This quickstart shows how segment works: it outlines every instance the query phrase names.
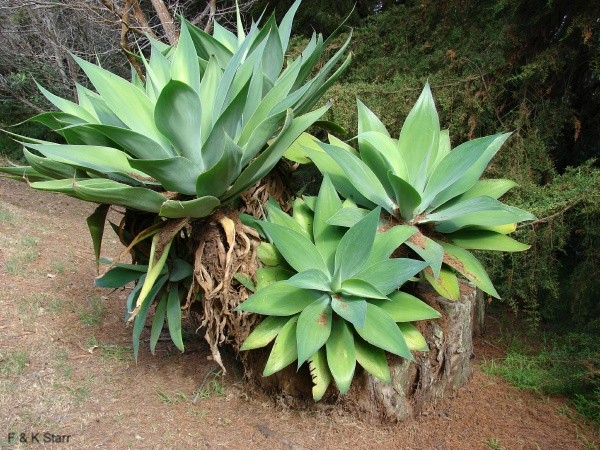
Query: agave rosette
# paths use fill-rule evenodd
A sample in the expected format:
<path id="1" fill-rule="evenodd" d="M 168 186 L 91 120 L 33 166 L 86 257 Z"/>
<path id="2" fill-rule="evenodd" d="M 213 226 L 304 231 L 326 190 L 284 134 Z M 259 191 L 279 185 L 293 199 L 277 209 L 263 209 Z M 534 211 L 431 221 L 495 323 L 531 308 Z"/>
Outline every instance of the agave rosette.
<path id="1" fill-rule="evenodd" d="M 77 84 L 78 103 L 61 98 L 40 86 L 41 93 L 60 111 L 42 113 L 30 119 L 46 125 L 63 138 L 66 143 L 58 144 L 15 135 L 24 145 L 24 154 L 29 166 L 0 167 L 0 174 L 29 182 L 33 189 L 63 193 L 83 200 L 101 204 L 88 221 L 98 261 L 108 205 L 119 205 L 127 208 L 129 217 L 146 224 L 129 237 L 123 228 L 114 227 L 123 242 L 137 254 L 134 265 L 116 263 L 97 281 L 97 285 L 115 288 L 139 280 L 129 299 L 128 319 L 134 321 L 134 349 L 137 356 L 138 340 L 151 303 L 158 298 L 154 332 L 160 332 L 166 316 L 174 342 L 182 349 L 180 300 L 192 282 L 191 267 L 172 248 L 190 220 L 208 217 L 222 204 L 233 200 L 270 172 L 293 141 L 327 111 L 329 104 L 312 110 L 323 94 L 351 62 L 347 53 L 350 37 L 331 58 L 314 71 L 331 40 L 315 34 L 299 56 L 285 64 L 293 17 L 300 4 L 297 0 L 278 25 L 273 14 L 261 27 L 254 21 L 246 35 L 238 11 L 236 35 L 215 22 L 212 36 L 182 19 L 179 42 L 173 47 L 151 39 L 150 57 L 138 56 L 145 73 L 143 80 L 133 68 L 130 82 L 94 64 L 73 56 L 96 91 Z M 141 242 L 151 238 L 152 243 L 140 257 Z M 156 344 L 157 335 L 153 334 L 151 348 Z"/>
<path id="2" fill-rule="evenodd" d="M 417 226 L 419 230 L 406 243 L 430 265 L 422 274 L 442 296 L 455 300 L 460 296 L 456 271 L 490 295 L 499 297 L 483 266 L 469 250 L 523 251 L 529 247 L 506 235 L 516 229 L 516 223 L 535 219 L 529 212 L 502 203 L 497 199 L 517 184 L 507 179 L 480 179 L 488 164 L 510 134 L 497 134 L 468 141 L 451 150 L 448 130 L 440 130 L 439 119 L 428 83 L 405 121 L 398 139 L 392 138 L 383 124 L 365 105 L 358 101 L 358 151 L 330 135 L 329 144 L 322 143 L 304 133 L 287 154 L 304 162 L 306 157 L 313 161 L 321 172 L 328 175 L 336 188 L 342 195 L 356 203 L 356 207 L 342 210 L 330 220 L 337 225 L 351 226 L 378 206 L 384 209 L 390 222 Z"/>
<path id="3" fill-rule="evenodd" d="M 258 269 L 256 292 L 239 306 L 238 310 L 268 315 L 245 340 L 242 350 L 264 347 L 275 340 L 264 370 L 265 377 L 297 361 L 298 368 L 308 360 L 314 384 L 313 397 L 319 401 L 333 378 L 341 393 L 346 393 L 350 386 L 357 362 L 370 373 L 387 382 L 391 381 L 385 351 L 412 360 L 411 350 L 427 351 L 428 347 L 423 337 L 411 322 L 440 317 L 438 312 L 417 298 L 397 289 L 425 267 L 426 262 L 405 258 L 390 258 L 394 249 L 417 231 L 415 227 L 400 224 L 378 234 L 380 208 L 373 210 L 348 229 L 331 223 L 330 219 L 345 208 L 330 180 L 325 176 L 318 196 L 296 200 L 291 218 L 274 203 L 267 204 L 268 220 L 257 222 L 272 243 L 262 243 L 258 253 L 262 261 L 273 266 Z"/>

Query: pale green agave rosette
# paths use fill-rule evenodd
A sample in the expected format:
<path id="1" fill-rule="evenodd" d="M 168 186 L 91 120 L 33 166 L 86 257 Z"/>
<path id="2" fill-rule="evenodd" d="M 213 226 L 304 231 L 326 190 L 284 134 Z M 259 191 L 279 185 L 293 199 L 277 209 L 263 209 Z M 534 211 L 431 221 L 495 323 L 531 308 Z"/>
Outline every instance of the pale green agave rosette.
<path id="1" fill-rule="evenodd" d="M 118 265 L 97 281 L 100 286 L 117 287 L 139 279 L 130 304 L 134 329 L 134 349 L 137 356 L 137 343 L 149 306 L 157 295 L 161 297 L 155 317 L 158 332 L 167 317 L 175 343 L 182 349 L 178 290 L 186 291 L 177 283 L 191 282 L 190 264 L 176 260 L 166 264 L 172 242 L 191 219 L 208 217 L 222 204 L 234 199 L 269 173 L 293 141 L 327 111 L 329 104 L 311 112 L 312 108 L 350 63 L 350 55 L 346 56 L 350 38 L 316 73 L 315 68 L 333 36 L 324 41 L 322 36 L 314 34 L 302 54 L 286 63 L 286 54 L 294 15 L 300 4 L 297 0 L 278 26 L 273 15 L 260 27 L 254 21 L 246 35 L 238 12 L 237 35 L 215 23 L 212 36 L 182 19 L 179 43 L 172 47 L 151 39 L 151 57 L 138 56 L 146 74 L 143 81 L 133 69 L 130 82 L 94 64 L 74 57 L 96 91 L 77 84 L 78 104 L 59 97 L 40 86 L 41 93 L 60 111 L 43 113 L 30 119 L 46 125 L 63 138 L 66 144 L 58 144 L 20 136 L 28 166 L 0 168 L 5 176 L 28 181 L 33 189 L 62 193 L 102 205 L 88 220 L 98 260 L 108 205 L 119 205 L 131 210 L 156 214 L 156 225 L 137 236 L 129 236 L 132 242 L 153 238 L 148 266 Z M 158 335 L 153 334 L 152 349 Z"/>
<path id="2" fill-rule="evenodd" d="M 411 322 L 440 317 L 439 313 L 419 299 L 396 289 L 427 266 L 425 262 L 404 258 L 390 258 L 393 250 L 417 231 L 414 226 L 398 225 L 378 234 L 380 208 L 374 209 L 348 229 L 330 222 L 344 207 L 331 181 L 326 175 L 317 198 L 296 199 L 291 218 L 273 203 L 267 205 L 268 221 L 257 222 L 273 244 L 262 243 L 258 253 L 262 262 L 272 266 L 257 270 L 257 291 L 237 308 L 267 316 L 248 337 L 240 349 L 245 350 L 263 347 L 274 341 L 263 375 L 268 376 L 297 360 L 298 368 L 308 360 L 314 385 L 313 396 L 316 401 L 320 400 L 333 379 L 342 395 L 348 391 L 358 362 L 364 369 L 383 381 L 391 381 L 385 351 L 412 360 L 411 350 L 428 351 L 425 339 Z"/>
<path id="3" fill-rule="evenodd" d="M 536 219 L 533 215 L 521 209 L 504 204 L 497 199 L 517 184 L 507 179 L 480 179 L 487 165 L 509 136 L 509 133 L 488 136 L 466 142 L 451 150 L 448 130 L 440 130 L 439 120 L 428 83 L 405 121 L 398 139 L 391 138 L 384 125 L 365 105 L 358 101 L 358 151 L 333 136 L 329 138 L 329 144 L 321 143 L 305 132 L 288 151 L 287 156 L 300 162 L 313 161 L 321 172 L 328 175 L 336 189 L 354 204 L 341 210 L 329 220 L 332 224 L 351 227 L 376 207 L 384 208 L 390 223 L 417 226 L 419 230 L 405 243 L 430 265 L 422 274 L 440 294 L 449 299 L 457 300 L 460 295 L 456 272 L 461 274 L 488 294 L 499 297 L 483 266 L 469 250 L 523 251 L 530 247 L 506 235 L 516 229 L 516 223 Z"/>

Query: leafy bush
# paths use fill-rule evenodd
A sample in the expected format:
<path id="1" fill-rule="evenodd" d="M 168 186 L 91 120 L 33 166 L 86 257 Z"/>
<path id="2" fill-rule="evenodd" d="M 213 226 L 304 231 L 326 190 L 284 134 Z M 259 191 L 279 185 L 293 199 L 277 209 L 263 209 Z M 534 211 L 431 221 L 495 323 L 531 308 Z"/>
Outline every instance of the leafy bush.
<path id="1" fill-rule="evenodd" d="M 155 297 L 159 299 L 155 318 L 159 332 L 166 315 L 173 339 L 181 350 L 181 296 L 194 281 L 187 258 L 188 249 L 178 256 L 177 248 L 184 229 L 192 220 L 211 216 L 215 210 L 232 201 L 270 172 L 290 144 L 325 113 L 330 104 L 309 112 L 327 89 L 344 71 L 351 59 L 346 53 L 350 37 L 331 59 L 321 64 L 320 59 L 330 41 L 315 33 L 301 54 L 284 66 L 293 17 L 300 4 L 297 0 L 277 26 L 273 15 L 260 27 L 254 22 L 246 35 L 238 13 L 237 36 L 215 22 L 212 36 L 182 19 L 181 36 L 174 48 L 151 39 L 151 57 L 138 56 L 146 71 L 144 81 L 134 70 L 130 82 L 88 61 L 73 57 L 98 92 L 77 85 L 78 104 L 59 97 L 40 86 L 42 94 L 61 111 L 38 114 L 30 120 L 44 124 L 64 139 L 66 145 L 20 136 L 28 166 L 0 167 L 0 173 L 29 182 L 34 189 L 58 192 L 102 205 L 88 220 L 97 259 L 99 254 L 108 205 L 126 206 L 125 223 L 114 227 L 122 241 L 134 254 L 134 265 L 115 264 L 96 284 L 116 288 L 135 280 L 140 281 L 130 296 L 128 320 L 134 321 L 134 352 L 150 305 Z M 151 248 L 145 249 L 143 241 L 151 238 Z"/>
<path id="2" fill-rule="evenodd" d="M 439 119 L 428 84 L 417 102 L 406 118 L 398 139 L 391 138 L 383 123 L 362 103 L 358 101 L 358 151 L 340 141 L 330 137 L 330 145 L 308 140 L 302 149 L 321 171 L 329 176 L 337 190 L 360 206 L 345 209 L 331 219 L 334 225 L 351 226 L 376 206 L 381 207 L 388 213 L 386 219 L 390 225 L 403 224 L 418 226 L 419 231 L 406 243 L 431 266 L 424 271 L 424 276 L 442 296 L 455 300 L 459 298 L 458 280 L 453 271 L 457 271 L 490 295 L 498 296 L 483 266 L 468 250 L 521 251 L 529 247 L 507 236 L 520 222 L 534 220 L 534 216 L 523 210 L 503 204 L 498 199 L 516 184 L 508 179 L 478 180 L 509 134 L 499 134 L 468 141 L 451 150 L 448 131 L 440 131 Z"/>
<path id="3" fill-rule="evenodd" d="M 342 395 L 348 391 L 354 374 L 356 362 L 377 378 L 390 383 L 390 375 L 384 351 L 412 360 L 411 350 L 428 351 L 427 343 L 411 321 L 440 317 L 439 313 L 418 299 L 396 289 L 423 269 L 426 263 L 404 258 L 390 258 L 394 249 L 417 231 L 414 226 L 398 225 L 378 234 L 380 208 L 376 208 L 348 229 L 335 225 L 332 220 L 346 209 L 326 175 L 317 198 L 296 199 L 292 217 L 284 213 L 273 202 L 267 206 L 269 220 L 258 223 L 272 244 L 262 243 L 262 262 L 274 266 L 261 269 L 256 276 L 261 281 L 255 294 L 240 305 L 237 309 L 269 316 L 249 335 L 241 350 L 246 350 L 263 347 L 275 340 L 263 374 L 267 377 L 297 360 L 299 367 L 308 360 L 314 384 L 312 397 L 319 401 L 333 378 Z"/>

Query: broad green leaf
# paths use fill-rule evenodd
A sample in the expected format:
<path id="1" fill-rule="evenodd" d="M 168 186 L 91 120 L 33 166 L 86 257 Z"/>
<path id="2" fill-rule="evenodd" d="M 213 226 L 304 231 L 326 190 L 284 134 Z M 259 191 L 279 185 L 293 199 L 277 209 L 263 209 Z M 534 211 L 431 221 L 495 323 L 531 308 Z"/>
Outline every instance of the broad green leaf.
<path id="1" fill-rule="evenodd" d="M 332 325 L 330 336 L 326 343 L 326 349 L 327 361 L 330 372 L 341 394 L 345 394 L 349 390 L 354 374 L 356 363 L 354 340 L 352 332 L 344 320 L 334 319 Z"/>
<path id="2" fill-rule="evenodd" d="M 389 133 L 385 126 L 375 114 L 358 99 L 357 98 L 358 120 L 358 131 L 359 135 L 363 133 L 372 131 L 376 131 L 385 135 L 389 137 Z"/>
<path id="3" fill-rule="evenodd" d="M 335 256 L 335 264 L 336 274 L 339 274 L 341 280 L 345 280 L 353 276 L 362 269 L 369 258 L 372 248 L 378 224 L 381 208 L 377 207 L 360 221 L 348 230 L 344 235 L 340 241 Z"/>
<path id="4" fill-rule="evenodd" d="M 370 209 L 374 207 L 374 203 L 366 199 L 354 186 L 348 177 L 340 167 L 328 154 L 323 151 L 317 151 L 306 147 L 304 149 L 308 156 L 317 167 L 321 173 L 328 176 L 338 192 L 345 198 L 352 198 L 358 203 Z"/>
<path id="5" fill-rule="evenodd" d="M 188 29 L 188 25 L 186 21 L 181 21 L 181 30 L 173 58 L 171 64 L 171 78 L 184 83 L 195 91 L 197 96 L 200 91 L 200 67 L 198 63 L 198 57 Z"/>
<path id="6" fill-rule="evenodd" d="M 282 69 L 284 60 L 284 49 L 280 40 L 278 27 L 273 23 L 269 34 L 263 56 L 264 72 L 265 74 L 271 81 L 275 82 Z"/>
<path id="7" fill-rule="evenodd" d="M 355 296 L 372 299 L 387 299 L 386 295 L 371 283 L 365 280 L 356 278 L 349 278 L 341 281 L 341 292 L 346 295 Z"/>
<path id="8" fill-rule="evenodd" d="M 327 222 L 327 224 L 332 225 L 349 228 L 353 226 L 365 217 L 367 216 L 370 211 L 369 210 L 357 207 L 341 207 Z"/>
<path id="9" fill-rule="evenodd" d="M 413 324 L 409 323 L 397 323 L 398 326 L 403 335 L 408 347 L 412 351 L 428 351 L 429 348 L 425 339 L 418 329 Z"/>
<path id="10" fill-rule="evenodd" d="M 96 263 L 96 270 L 98 270 L 102 240 L 103 238 L 105 221 L 110 205 L 106 204 L 100 204 L 95 210 L 86 220 L 90 234 L 91 235 Z"/>
<path id="11" fill-rule="evenodd" d="M 38 173 L 54 179 L 58 179 L 63 178 L 67 179 L 78 178 L 86 178 L 84 173 L 71 165 L 53 160 L 54 159 L 39 156 L 31 152 L 24 147 L 23 150 L 24 157 L 34 170 Z M 1 169 L 6 173 L 8 173 L 5 168 Z"/>
<path id="12" fill-rule="evenodd" d="M 374 170 L 380 181 L 387 182 L 387 172 L 391 170 L 396 175 L 403 179 L 408 180 L 408 170 L 403 156 L 398 149 L 397 141 L 389 137 L 389 135 L 375 131 L 364 132 L 358 135 L 358 139 L 361 158 Z M 375 164 L 380 167 L 379 171 L 375 171 Z M 379 158 L 380 162 L 376 163 Z"/>
<path id="13" fill-rule="evenodd" d="M 446 221 L 467 216 L 471 216 L 476 217 L 481 216 L 480 212 L 505 211 L 505 207 L 500 201 L 488 196 L 478 196 L 466 200 L 452 205 L 453 206 L 443 206 L 428 214 L 423 219 L 418 222 L 425 223 L 433 221 L 437 222 Z"/>
<path id="14" fill-rule="evenodd" d="M 422 200 L 420 194 L 414 189 L 412 185 L 391 172 L 387 172 L 387 176 L 395 195 L 396 202 L 400 211 L 401 218 L 407 221 L 411 221 L 414 217 L 415 211 L 421 203 Z"/>
<path id="15" fill-rule="evenodd" d="M 428 283 L 435 289 L 438 294 L 449 300 L 456 301 L 460 299 L 460 291 L 458 279 L 454 272 L 445 266 L 442 266 L 438 279 L 434 277 L 433 272 L 429 267 L 424 270 L 423 274 Z"/>
<path id="16" fill-rule="evenodd" d="M 106 147 L 82 145 L 44 145 L 27 143 L 26 146 L 35 150 L 59 163 L 69 164 L 104 173 L 104 174 L 117 173 L 122 173 L 132 177 L 137 177 L 141 179 L 147 178 L 146 174 L 133 168 L 126 153 L 110 147 Z"/>
<path id="17" fill-rule="evenodd" d="M 465 192 L 452 200 L 459 202 L 472 198 L 482 196 L 488 196 L 497 199 L 514 187 L 518 184 L 512 180 L 504 179 L 486 179 L 477 181 L 472 187 Z"/>
<path id="18" fill-rule="evenodd" d="M 199 28 L 192 25 L 183 19 L 182 22 L 186 23 L 189 32 L 198 56 L 207 61 L 213 56 L 218 61 L 219 65 L 222 69 L 226 67 L 232 56 L 232 52 L 217 40 Z"/>
<path id="19" fill-rule="evenodd" d="M 205 196 L 191 200 L 186 201 L 172 200 L 168 200 L 164 202 L 160 209 L 159 214 L 160 216 L 170 218 L 181 218 L 185 217 L 196 218 L 201 218 L 209 216 L 221 203 L 216 197 L 210 196 Z"/>
<path id="20" fill-rule="evenodd" d="M 99 287 L 116 289 L 124 286 L 131 282 L 138 280 L 143 275 L 144 274 L 136 270 L 132 270 L 120 267 L 115 267 L 110 269 L 102 275 L 95 279 L 94 284 Z"/>
<path id="21" fill-rule="evenodd" d="M 445 263 L 460 273 L 482 290 L 496 298 L 500 298 L 484 268 L 474 255 L 465 249 L 443 242 L 439 242 L 443 248 L 445 253 L 444 258 Z"/>
<path id="22" fill-rule="evenodd" d="M 359 279 L 366 280 L 378 290 L 385 295 L 387 295 L 394 291 L 427 266 L 426 262 L 405 258 L 395 258 L 378 262 L 361 270 L 361 271 L 354 276 Z"/>
<path id="23" fill-rule="evenodd" d="M 63 193 L 69 195 L 76 195 L 73 187 L 74 183 L 79 181 L 83 181 L 85 180 L 69 179 L 64 180 L 55 180 L 41 181 L 30 183 L 30 187 L 37 190 L 56 192 Z M 103 201 L 98 203 L 104 203 Z"/>
<path id="24" fill-rule="evenodd" d="M 524 244 L 513 239 L 503 234 L 487 230 L 463 229 L 447 235 L 453 244 L 466 249 L 501 251 L 512 252 L 523 251 L 529 249 L 530 245 Z"/>
<path id="25" fill-rule="evenodd" d="M 416 227 L 404 225 L 396 225 L 382 233 L 378 233 L 375 237 L 372 249 L 365 267 L 369 267 L 374 264 L 388 259 L 398 247 L 418 231 Z"/>
<path id="26" fill-rule="evenodd" d="M 229 136 L 225 134 L 223 150 L 223 155 L 219 161 L 208 170 L 197 177 L 196 186 L 196 194 L 200 197 L 210 195 L 216 197 L 221 196 L 229 187 L 239 174 L 241 170 L 240 163 L 243 154 L 243 150 L 235 144 Z"/>
<path id="27" fill-rule="evenodd" d="M 341 140 L 331 134 L 328 134 L 328 142 L 332 145 L 342 148 L 350 152 L 356 156 L 358 157 L 359 156 L 359 152 L 351 146 L 344 141 Z M 345 134 L 347 133 L 342 133 Z"/>
<path id="28" fill-rule="evenodd" d="M 269 199 L 266 205 L 267 212 L 269 221 L 276 224 L 290 229 L 302 235 L 311 241 L 311 237 L 307 230 L 299 224 L 296 220 L 287 214 L 283 212 L 277 203 L 273 199 Z"/>
<path id="29" fill-rule="evenodd" d="M 88 123 L 98 123 L 97 117 L 78 104 L 62 98 L 50 92 L 36 82 L 36 84 L 41 93 L 56 107 L 63 112 L 77 117 Z"/>
<path id="30" fill-rule="evenodd" d="M 450 153 L 451 149 L 451 144 L 449 134 L 449 130 L 441 130 L 440 133 L 439 145 L 438 150 L 434 164 L 429 173 L 433 173 L 433 172 L 441 160 L 442 160 Z"/>
<path id="31" fill-rule="evenodd" d="M 180 351 L 184 352 L 184 346 L 182 338 L 181 309 L 180 298 L 179 296 L 178 285 L 178 283 L 171 284 L 168 296 L 166 311 L 167 315 L 167 321 L 170 335 L 173 342 Z"/>
<path id="32" fill-rule="evenodd" d="M 180 155 L 188 159 L 203 172 L 205 165 L 200 151 L 201 145 L 201 105 L 199 96 L 194 89 L 181 81 L 171 80 L 164 88 L 157 100 L 154 112 L 154 119 L 157 127 L 163 135 L 167 137 Z"/>
<path id="33" fill-rule="evenodd" d="M 372 303 L 367 303 L 367 313 L 364 328 L 355 327 L 356 332 L 366 341 L 371 344 L 382 349 L 412 361 L 414 359 L 408 348 L 403 336 L 392 317 L 386 311 Z"/>
<path id="34" fill-rule="evenodd" d="M 154 106 L 144 92 L 127 81 L 108 71 L 77 57 L 73 56 L 77 64 L 81 67 L 101 96 L 103 101 L 119 120 L 130 128 L 166 146 L 166 140 L 157 129 L 154 122 Z M 91 102 L 95 101 L 90 97 Z"/>
<path id="35" fill-rule="evenodd" d="M 168 191 L 175 192 L 187 195 L 196 195 L 196 180 L 200 172 L 199 168 L 195 166 L 189 159 L 181 156 L 177 156 L 166 159 L 131 159 L 130 163 L 132 167 L 144 173 L 158 181 Z"/>
<path id="36" fill-rule="evenodd" d="M 277 336 L 285 324 L 289 322 L 289 317 L 285 316 L 268 316 L 254 329 L 246 339 L 240 349 L 241 350 L 248 350 L 265 347 L 267 345 Z"/>
<path id="37" fill-rule="evenodd" d="M 331 382 L 332 377 L 327 364 L 326 350 L 323 346 L 321 349 L 312 355 L 309 359 L 309 368 L 313 384 L 312 392 L 314 401 L 318 401 L 321 400 Z"/>
<path id="38" fill-rule="evenodd" d="M 287 280 L 287 283 L 291 286 L 306 289 L 312 289 L 326 292 L 330 292 L 330 279 L 328 275 L 319 270 L 314 269 L 310 269 L 296 274 Z"/>
<path id="39" fill-rule="evenodd" d="M 401 129 L 398 143 L 398 147 L 406 162 L 409 177 L 407 181 L 419 192 L 423 192 L 430 171 L 435 162 L 439 146 L 440 127 L 439 119 L 428 82 L 424 88 L 417 101 L 409 113 Z"/>
<path id="40" fill-rule="evenodd" d="M 257 269 L 255 274 L 257 282 L 255 291 L 259 291 L 263 288 L 278 281 L 287 280 L 295 273 L 287 269 L 279 266 L 277 267 L 264 267 Z"/>
<path id="41" fill-rule="evenodd" d="M 289 316 L 298 313 L 324 294 L 318 291 L 298 288 L 291 286 L 285 281 L 278 281 L 260 289 L 235 309 L 242 311 L 252 312 L 265 315 L 282 316 Z"/>
<path id="42" fill-rule="evenodd" d="M 102 124 L 98 125 L 93 124 L 87 126 L 102 133 L 113 141 L 126 153 L 136 158 L 143 159 L 162 159 L 176 156 L 169 143 L 166 149 L 155 141 L 144 135 L 132 130 L 115 126 Z"/>
<path id="43" fill-rule="evenodd" d="M 282 226 L 270 222 L 266 222 L 261 225 L 274 244 L 290 266 L 294 268 L 297 272 L 302 272 L 306 270 L 315 269 L 321 271 L 325 274 L 329 273 L 328 269 L 319 252 L 313 243 L 306 237 L 302 234 Z"/>
<path id="44" fill-rule="evenodd" d="M 180 258 L 174 259 L 172 267 L 170 271 L 169 282 L 177 282 L 182 280 L 192 275 L 194 270 L 193 266 L 185 260 Z"/>
<path id="45" fill-rule="evenodd" d="M 444 233 L 450 233 L 461 229 L 465 227 L 478 226 L 493 226 L 511 224 L 535 219 L 535 216 L 523 210 L 505 205 L 498 201 L 489 197 L 476 197 L 460 203 L 443 211 L 439 211 L 439 215 L 433 217 L 442 217 L 441 221 L 437 223 L 435 227 L 437 231 Z M 468 203 L 467 208 L 461 203 Z M 453 214 L 453 218 L 444 218 L 449 216 Z M 428 221 L 431 215 L 427 216 Z"/>
<path id="46" fill-rule="evenodd" d="M 420 211 L 424 210 L 430 206 L 434 208 L 463 193 L 472 187 L 478 180 L 490 161 L 510 135 L 510 133 L 492 135 L 476 139 L 463 143 L 450 152 L 434 169 L 427 183 L 423 197 L 423 203 Z"/>
<path id="47" fill-rule="evenodd" d="M 333 273 L 335 266 L 335 256 L 336 250 L 343 235 L 343 229 L 327 224 L 328 220 L 342 207 L 342 203 L 331 181 L 327 175 L 324 176 L 314 208 L 313 235 L 315 244 L 320 254 L 325 262 L 330 273 Z"/>
<path id="48" fill-rule="evenodd" d="M 441 269 L 444 252 L 442 248 L 438 243 L 424 235 L 419 231 L 410 237 L 406 244 L 408 246 L 429 264 L 433 271 L 435 277 L 438 277 Z"/>
<path id="49" fill-rule="evenodd" d="M 293 212 L 292 217 L 302 228 L 308 235 L 312 242 L 314 240 L 313 233 L 313 228 L 314 214 L 302 198 L 295 198 L 293 204 Z"/>
<path id="50" fill-rule="evenodd" d="M 37 171 L 33 168 L 29 166 L 15 166 L 13 167 L 0 167 L 0 174 L 5 174 L 4 177 L 14 179 L 14 180 L 23 182 L 25 181 L 30 182 L 49 181 L 51 178 Z"/>
<path id="51" fill-rule="evenodd" d="M 257 256 L 261 263 L 268 266 L 276 266 L 285 263 L 285 260 L 281 254 L 274 245 L 266 242 L 261 242 L 257 248 Z"/>
<path id="52" fill-rule="evenodd" d="M 296 333 L 297 340 L 298 368 L 309 358 L 321 348 L 330 336 L 332 320 L 331 298 L 327 295 L 323 295 L 305 308 L 300 314 L 298 319 Z"/>
<path id="53" fill-rule="evenodd" d="M 267 377 L 291 364 L 295 360 L 297 359 L 297 343 L 296 332 L 298 316 L 294 316 L 283 326 L 276 338 L 263 372 L 263 376 Z"/>
<path id="54" fill-rule="evenodd" d="M 160 209 L 166 198 L 159 193 L 149 189 L 128 186 L 111 180 L 97 179 L 90 179 L 88 180 L 70 180 L 73 185 L 73 189 L 77 196 L 84 200 L 99 203 L 106 203 L 123 206 L 138 210 L 157 213 Z M 31 186 L 37 189 L 42 189 L 41 184 L 33 183 Z"/>
<path id="55" fill-rule="evenodd" d="M 291 33 L 293 20 L 296 13 L 301 3 L 301 0 L 296 0 L 290 7 L 281 21 L 279 27 L 279 35 L 281 46 L 284 52 L 287 48 Z"/>
<path id="56" fill-rule="evenodd" d="M 220 42 L 229 50 L 233 53 L 237 48 L 238 41 L 236 36 L 230 31 L 225 28 L 214 21 L 213 26 L 213 37 Z"/>
<path id="57" fill-rule="evenodd" d="M 155 352 L 156 345 L 163 329 L 165 318 L 167 306 L 167 294 L 165 293 L 156 307 L 151 329 L 150 346 L 151 352 L 154 356 Z"/>
<path id="58" fill-rule="evenodd" d="M 249 291 L 253 293 L 257 290 L 256 286 L 251 276 L 247 274 L 239 272 L 233 275 L 234 279 L 240 283 L 242 285 Z"/>
<path id="59" fill-rule="evenodd" d="M 286 151 L 283 156 L 291 161 L 296 162 L 302 164 L 306 164 L 311 162 L 311 161 L 306 154 L 304 147 L 312 148 L 318 151 L 320 148 L 315 137 L 305 132 L 300 135 L 290 146 Z"/>
<path id="60" fill-rule="evenodd" d="M 388 301 L 373 301 L 372 303 L 387 312 L 395 322 L 408 322 L 431 319 L 441 317 L 440 313 L 419 299 L 407 293 L 398 291 L 391 294 Z"/>
<path id="61" fill-rule="evenodd" d="M 360 338 L 355 337 L 354 341 L 355 347 L 356 360 L 365 370 L 377 378 L 387 383 L 391 383 L 391 378 L 386 356 L 383 350 L 366 342 Z"/>
<path id="62" fill-rule="evenodd" d="M 350 153 L 340 148 L 326 144 L 320 144 L 325 151 L 339 166 L 344 172 L 349 180 L 352 180 L 355 188 L 366 198 L 377 205 L 381 206 L 389 212 L 393 213 L 395 209 L 395 203 L 389 198 L 385 189 L 377 177 L 367 165 L 358 158 Z"/>
<path id="63" fill-rule="evenodd" d="M 201 116 L 200 120 L 201 124 L 201 134 L 202 143 L 204 143 L 208 137 L 213 126 L 213 115 L 215 96 L 217 89 L 222 77 L 222 71 L 218 63 L 216 58 L 211 56 L 200 84 L 200 92 L 199 96 L 201 100 Z"/>
<path id="64" fill-rule="evenodd" d="M 333 295 L 332 298 L 331 304 L 333 311 L 341 317 L 357 327 L 363 328 L 365 322 L 367 307 L 366 301 L 362 298 L 349 296 Z"/>
<path id="65" fill-rule="evenodd" d="M 265 147 L 267 142 L 273 137 L 280 128 L 286 116 L 286 112 L 284 111 L 268 117 L 263 121 L 253 130 L 247 143 L 244 147 L 244 152 L 241 164 L 243 166 L 249 162 Z M 284 131 L 282 128 L 280 132 Z"/>

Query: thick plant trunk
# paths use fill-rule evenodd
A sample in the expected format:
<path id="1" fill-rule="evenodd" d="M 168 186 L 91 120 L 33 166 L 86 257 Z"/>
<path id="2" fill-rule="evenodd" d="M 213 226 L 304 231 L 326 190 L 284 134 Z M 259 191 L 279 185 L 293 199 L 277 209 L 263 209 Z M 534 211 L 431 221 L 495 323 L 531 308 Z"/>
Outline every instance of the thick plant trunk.
<path id="1" fill-rule="evenodd" d="M 411 362 L 393 355 L 387 355 L 392 381 L 389 385 L 373 377 L 358 366 L 349 392 L 344 396 L 339 395 L 334 386 L 330 387 L 322 402 L 336 405 L 364 420 L 392 422 L 400 421 L 417 415 L 431 407 L 439 400 L 466 383 L 471 373 L 471 361 L 473 353 L 472 337 L 477 324 L 483 323 L 481 309 L 483 298 L 475 287 L 466 283 L 461 283 L 461 300 L 452 302 L 441 297 L 429 287 L 420 287 L 417 296 L 442 313 L 441 319 L 419 322 L 418 327 L 429 344 L 430 352 L 415 352 L 415 361 Z M 306 406 L 312 403 L 310 374 L 304 366 L 297 373 L 294 364 L 267 378 L 260 376 L 268 355 L 269 349 L 263 351 L 251 352 L 243 357 L 249 379 L 264 391 L 290 406 Z"/>

